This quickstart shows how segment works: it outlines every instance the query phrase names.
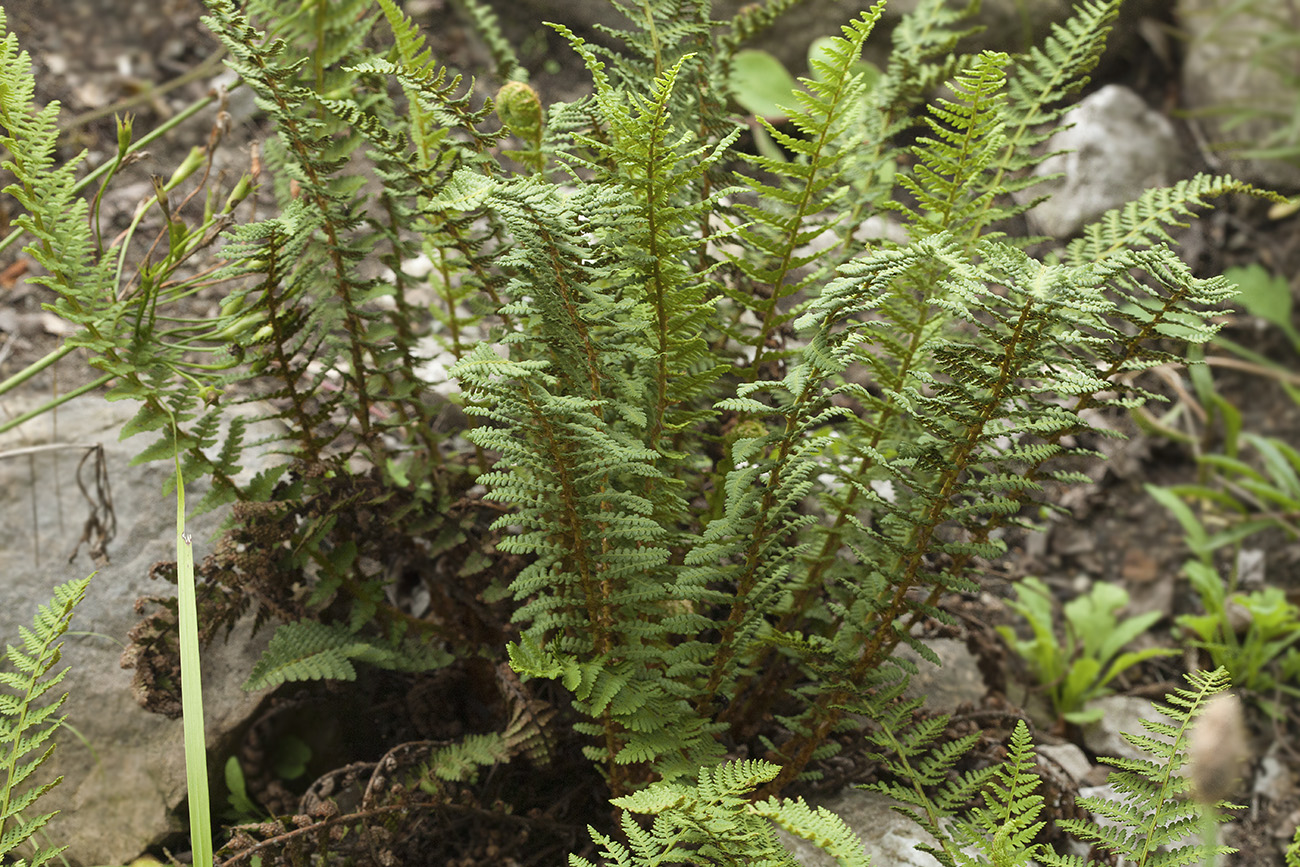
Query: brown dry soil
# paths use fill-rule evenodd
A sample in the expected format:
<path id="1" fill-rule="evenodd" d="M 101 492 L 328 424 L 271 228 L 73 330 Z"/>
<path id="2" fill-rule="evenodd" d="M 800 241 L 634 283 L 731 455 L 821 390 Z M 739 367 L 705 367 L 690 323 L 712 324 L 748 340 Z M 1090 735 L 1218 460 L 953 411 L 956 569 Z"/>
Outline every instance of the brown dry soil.
<path id="1" fill-rule="evenodd" d="M 965 724 L 1008 717 L 1008 694 L 1023 694 L 1024 667 L 1006 651 L 989 624 L 1011 621 L 999 598 L 1009 595 L 1009 580 L 1028 574 L 1043 576 L 1066 600 L 1090 579 L 1118 582 L 1132 592 L 1132 611 L 1158 610 L 1171 615 L 1193 610 L 1192 592 L 1178 571 L 1187 554 L 1178 525 L 1143 492 L 1143 483 L 1170 484 L 1195 478 L 1195 463 L 1190 448 L 1139 434 L 1130 420 L 1116 417 L 1112 424 L 1130 434 L 1129 440 L 1097 443 L 1111 458 L 1091 471 L 1093 480 L 1060 496 L 1071 518 L 1053 519 L 1047 532 L 1012 540 L 1012 553 L 992 571 L 986 595 L 949 601 L 959 625 L 938 630 L 965 638 L 980 658 L 990 690 L 981 707 L 965 708 Z M 208 92 L 216 71 L 217 42 L 200 26 L 198 0 L 10 0 L 7 24 L 34 58 L 40 102 L 58 99 L 64 106 L 65 154 L 89 149 L 91 165 L 98 165 L 114 147 L 113 111 L 134 113 L 137 132 L 147 130 Z M 1300 274 L 1300 238 L 1293 220 L 1268 220 L 1265 204 L 1230 200 L 1180 234 L 1184 252 L 1199 274 L 1221 273 L 1225 267 L 1259 261 L 1276 274 Z M 40 308 L 49 298 L 45 289 L 22 280 L 23 257 L 12 248 L 0 260 L 0 380 L 57 347 L 67 327 Z M 495 828 L 472 828 L 453 822 L 441 831 L 450 848 L 437 864 L 560 864 L 566 846 L 582 847 L 580 834 L 538 834 L 526 845 L 528 820 L 524 816 Z M 137 202 L 149 195 L 149 174 L 168 175 L 192 146 L 207 142 L 215 112 L 207 110 L 163 138 L 105 200 L 104 214 L 112 232 L 124 228 Z M 1229 370 L 1216 375 L 1222 393 L 1244 410 L 1246 430 L 1281 437 L 1300 448 L 1300 411 L 1281 388 L 1267 378 Z M 1233 864 L 1280 864 L 1280 847 L 1300 817 L 1300 797 L 1293 789 L 1277 799 L 1246 796 L 1249 808 L 1230 841 L 1243 850 Z M 461 68 L 483 68 L 486 54 L 441 0 L 423 0 L 406 4 L 431 37 L 438 56 Z M 1153 105 L 1174 109 L 1179 99 L 1176 70 L 1160 63 L 1155 52 L 1136 52 L 1144 57 L 1107 70 L 1092 86 L 1117 81 L 1133 86 Z M 1300 602 L 1300 545 L 1278 533 L 1261 540 L 1267 581 L 1284 587 L 1293 601 Z M 1257 755 L 1278 741 L 1281 759 L 1300 772 L 1296 749 L 1297 708 L 1290 704 L 1285 719 L 1270 724 L 1257 714 L 1252 719 Z M 1228 333 L 1295 370 L 1297 359 L 1285 340 L 1246 316 L 1228 317 Z M 1179 677 L 1182 659 L 1146 664 L 1121 683 L 1122 691 L 1158 698 Z M 44 393 L 71 388 L 93 374 L 75 354 L 27 385 Z M 233 173 L 247 166 L 249 144 L 264 134 L 255 119 L 239 121 L 223 143 Z M 567 95 L 581 88 L 581 77 L 552 63 L 549 71 L 534 77 L 546 96 Z M 382 683 L 370 686 L 365 699 L 396 713 L 400 704 L 420 716 L 418 695 L 394 704 Z M 1142 384 L 1177 400 L 1184 380 L 1175 369 L 1165 376 L 1147 375 Z M 447 735 L 472 722 L 476 704 L 470 697 L 454 712 Z M 829 776 L 836 781 L 871 769 L 852 762 Z M 540 70 L 548 47 L 535 39 L 529 64 Z M 1010 722 L 988 727 L 988 749 L 1006 735 Z M 332 767 L 313 768 L 320 775 L 363 757 L 339 753 Z M 1194 161 L 1197 153 L 1185 121 L 1174 117 Z M 1156 640 L 1168 641 L 1169 618 L 1154 630 Z M 255 743 L 245 750 L 245 759 L 264 754 Z M 301 703 L 293 713 L 315 713 L 310 703 Z M 1076 733 L 1040 732 L 1040 740 Z M 249 776 L 267 781 L 271 774 L 254 770 Z M 0 227 L 11 216 L 0 204 Z"/>

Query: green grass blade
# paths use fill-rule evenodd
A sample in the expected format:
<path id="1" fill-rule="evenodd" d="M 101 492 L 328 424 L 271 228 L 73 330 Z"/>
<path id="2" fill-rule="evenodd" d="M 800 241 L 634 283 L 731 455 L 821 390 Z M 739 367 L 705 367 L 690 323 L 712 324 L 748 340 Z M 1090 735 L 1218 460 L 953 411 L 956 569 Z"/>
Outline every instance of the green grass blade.
<path id="1" fill-rule="evenodd" d="M 178 611 L 180 638 L 183 725 L 193 864 L 197 867 L 210 867 L 213 863 L 212 835 L 202 694 L 192 542 L 192 537 L 185 529 L 184 486 L 179 464 L 177 459 L 177 545 Z"/>

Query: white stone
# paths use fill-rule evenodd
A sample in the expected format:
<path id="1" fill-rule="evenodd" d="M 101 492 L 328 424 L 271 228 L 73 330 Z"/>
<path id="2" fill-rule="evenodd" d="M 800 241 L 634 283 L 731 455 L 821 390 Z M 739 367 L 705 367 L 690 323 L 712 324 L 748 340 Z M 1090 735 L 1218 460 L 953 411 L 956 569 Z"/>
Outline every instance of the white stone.
<path id="1" fill-rule="evenodd" d="M 1148 107 L 1136 93 L 1120 85 L 1108 85 L 1085 99 L 1063 117 L 1062 125 L 1073 125 L 1052 136 L 1048 143 L 1049 151 L 1067 151 L 1045 160 L 1034 172 L 1040 176 L 1062 173 L 1061 179 L 1048 181 L 1024 191 L 1020 200 L 1050 194 L 1051 198 L 1027 212 L 1033 230 L 1057 238 L 1070 236 L 1109 210 L 1125 205 L 1149 188 L 1171 185 L 1183 174 L 1181 150 L 1174 129 L 1164 116 Z"/>

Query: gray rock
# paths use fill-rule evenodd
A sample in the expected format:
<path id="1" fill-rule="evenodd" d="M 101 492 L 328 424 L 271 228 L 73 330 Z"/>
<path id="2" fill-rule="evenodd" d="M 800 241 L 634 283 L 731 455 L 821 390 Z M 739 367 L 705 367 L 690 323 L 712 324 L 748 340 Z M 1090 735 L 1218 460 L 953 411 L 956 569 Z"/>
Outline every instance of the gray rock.
<path id="1" fill-rule="evenodd" d="M 1092 774 L 1094 767 L 1085 754 L 1077 745 L 1068 742 L 1059 744 L 1042 744 L 1036 746 L 1040 765 L 1050 769 L 1055 768 L 1065 773 L 1075 785 L 1083 784 Z"/>
<path id="2" fill-rule="evenodd" d="M 1295 791 L 1296 775 L 1289 765 L 1279 743 L 1274 742 L 1260 761 L 1258 771 L 1255 776 L 1251 790 L 1252 795 L 1265 797 L 1274 802 L 1281 802 L 1293 795 Z"/>
<path id="3" fill-rule="evenodd" d="M 1234 112 L 1207 114 L 1192 121 L 1208 138 L 1206 157 L 1219 169 L 1247 181 L 1281 189 L 1300 189 L 1300 157 L 1291 161 L 1244 159 L 1232 155 L 1233 147 L 1255 147 L 1293 122 L 1297 89 L 1286 81 L 1300 75 L 1300 45 L 1292 43 L 1261 54 L 1266 38 L 1277 31 L 1280 24 L 1294 28 L 1299 9 L 1294 2 L 1258 2 L 1244 6 L 1236 0 L 1178 0 L 1177 18 L 1188 39 L 1182 70 L 1182 94 L 1185 107 L 1194 113 L 1227 109 L 1257 112 L 1257 116 L 1233 126 L 1242 117 Z"/>
<path id="4" fill-rule="evenodd" d="M 951 639 L 932 639 L 926 643 L 940 658 L 942 665 L 937 667 L 921 658 L 914 650 L 904 645 L 897 653 L 899 657 L 911 660 L 918 668 L 918 673 L 911 680 L 905 695 L 909 698 L 925 698 L 925 709 L 934 713 L 952 714 L 961 703 L 978 704 L 988 691 L 975 659 L 962 641 Z"/>
<path id="5" fill-rule="evenodd" d="M 175 500 L 160 493 L 167 467 L 157 463 L 131 468 L 128 461 L 151 441 L 148 434 L 120 443 L 117 432 L 138 407 L 131 401 L 112 403 L 90 395 L 59 409 L 56 436 L 51 432 L 52 415 L 40 417 L 0 438 L 0 452 L 58 442 L 103 443 L 118 535 L 108 547 L 109 564 L 96 567 L 84 550 L 68 563 L 86 515 L 86 503 L 77 487 L 76 472 L 82 451 L 46 451 L 0 461 L 0 569 L 6 585 L 5 605 L 0 608 L 0 638 L 9 643 L 18 642 L 18 626 L 30 624 L 38 606 L 48 601 L 55 585 L 98 571 L 64 641 L 63 663 L 71 668 L 61 687 L 71 693 L 66 708 L 70 728 L 56 736 L 59 747 L 43 770 L 64 775 L 64 781 L 40 802 L 44 809 L 63 810 L 47 827 L 49 842 L 69 845 L 68 859 L 81 864 L 126 863 L 178 826 L 175 811 L 186 796 L 181 723 L 141 710 L 130 693 L 131 673 L 118 665 L 128 631 L 140 618 L 132 608 L 139 595 L 169 595 L 170 588 L 147 579 L 152 562 L 175 559 Z M 247 623 L 225 644 L 216 641 L 203 655 L 205 710 L 209 747 L 244 723 L 262 699 L 239 688 L 270 635 L 266 629 L 253 641 Z M 208 513 L 191 523 L 197 559 L 221 522 L 221 515 Z M 187 484 L 187 501 L 193 506 L 203 489 Z M 89 485 L 95 480 L 88 464 L 81 475 Z M 6 410 L 15 411 L 15 401 L 6 401 Z"/>
<path id="6" fill-rule="evenodd" d="M 1116 757 L 1134 759 L 1151 758 L 1130 744 L 1120 736 L 1124 732 L 1144 734 L 1146 730 L 1141 725 L 1142 719 L 1164 722 L 1168 721 L 1149 700 L 1130 696 L 1108 696 L 1089 702 L 1089 706 L 1103 709 L 1103 717 L 1096 722 L 1085 725 L 1082 730 L 1084 744 L 1098 757 Z"/>
<path id="7" fill-rule="evenodd" d="M 1062 173 L 1062 178 L 1041 184 L 1024 193 L 1030 197 L 1051 194 L 1051 198 L 1027 212 L 1034 230 L 1057 238 L 1072 235 L 1107 211 L 1129 202 L 1147 189 L 1171 184 L 1184 174 L 1184 161 L 1174 129 L 1164 116 L 1150 109 L 1136 93 L 1121 85 L 1108 85 L 1080 102 L 1061 122 L 1074 125 L 1057 133 L 1048 141 L 1048 149 L 1068 151 L 1045 160 L 1034 172 L 1040 176 Z"/>

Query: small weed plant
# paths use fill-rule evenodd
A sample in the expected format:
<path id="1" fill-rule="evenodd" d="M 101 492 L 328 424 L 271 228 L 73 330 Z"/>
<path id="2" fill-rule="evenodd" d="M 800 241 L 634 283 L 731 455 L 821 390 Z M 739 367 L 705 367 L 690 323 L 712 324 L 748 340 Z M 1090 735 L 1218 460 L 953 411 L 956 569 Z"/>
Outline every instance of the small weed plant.
<path id="1" fill-rule="evenodd" d="M 1109 694 L 1108 685 L 1123 672 L 1148 659 L 1177 653 L 1169 648 L 1153 647 L 1124 652 L 1123 648 L 1148 630 L 1162 615 L 1156 611 L 1121 620 L 1115 614 L 1129 602 L 1129 595 L 1122 587 L 1104 582 L 1095 583 L 1090 592 L 1063 605 L 1064 636 L 1059 635 L 1055 624 L 1053 594 L 1041 580 L 1029 576 L 1016 585 L 1017 599 L 1007 603 L 1027 621 L 1032 633 L 1030 638 L 1021 640 L 1009 626 L 997 628 L 1010 647 L 1028 663 L 1033 675 L 1044 688 L 1060 721 L 1078 724 L 1099 720 L 1103 714 L 1100 708 L 1087 706 L 1091 700 Z"/>
<path id="2" fill-rule="evenodd" d="M 606 813 L 595 836 L 610 863 L 790 863 L 771 830 L 775 824 L 861 864 L 839 819 L 781 794 L 794 782 L 817 777 L 865 714 L 873 747 L 902 781 L 891 789 L 929 828 L 961 839 L 935 849 L 943 863 L 1083 863 L 1037 849 L 1032 743 L 1018 727 L 1007 763 L 951 784 L 946 773 L 973 742 L 932 746 L 943 727 L 897 698 L 912 667 L 894 654 L 903 643 L 938 662 L 917 631 L 952 594 L 969 593 L 1018 527 L 1031 525 L 1102 435 L 1089 421 L 1149 400 L 1130 375 L 1215 334 L 1211 316 L 1235 289 L 1226 279 L 1196 277 L 1170 248 L 1168 230 L 1219 195 L 1261 192 L 1227 177 L 1196 176 L 1109 213 L 1047 259 L 1031 255 L 1011 193 L 1030 189 L 1043 143 L 1099 58 L 1119 0 L 1086 0 L 1040 47 L 1023 54 L 956 52 L 967 9 L 926 0 L 895 29 L 890 63 L 869 80 L 859 57 L 884 8 L 879 2 L 821 42 L 777 121 L 756 118 L 766 142 L 758 154 L 730 96 L 740 51 L 796 2 L 750 6 L 716 28 L 707 0 L 648 0 L 599 46 L 555 28 L 591 77 L 590 95 L 544 106 L 489 12 L 464 4 L 493 57 L 494 101 L 440 65 L 395 0 L 300 4 L 297 0 L 208 0 L 207 22 L 265 116 L 270 132 L 248 176 L 224 181 L 211 167 L 222 124 L 114 240 L 99 232 L 99 192 L 86 199 L 77 161 L 54 160 L 57 105 L 34 113 L 31 69 L 10 36 L 0 57 L 0 123 L 28 254 L 114 399 L 140 404 L 122 436 L 149 436 L 138 461 L 175 461 L 174 480 L 206 481 L 196 511 L 231 505 L 232 523 L 181 593 L 179 615 L 208 641 L 247 612 L 276 631 L 247 685 L 357 677 L 360 664 L 412 673 L 488 660 L 499 696 L 494 730 L 411 746 L 380 761 L 356 809 L 240 828 L 221 858 L 407 862 L 429 852 L 413 815 L 503 816 L 472 797 L 482 768 L 516 768 L 514 780 L 588 779 L 622 812 L 621 842 Z M 1177 795 L 1181 737 L 1205 697 L 1226 685 L 1218 672 L 1173 698 L 1173 720 L 1140 739 L 1152 762 L 1122 769 L 1134 795 L 1106 814 L 1147 836 L 1080 825 L 1077 830 L 1140 865 L 1192 815 Z M 138 675 L 196 653 L 195 634 L 176 635 L 165 610 L 132 634 Z M 1134 658 L 1083 637 L 1093 673 L 1061 700 L 1071 714 Z M 137 153 L 130 120 L 122 119 L 106 185 Z M 276 451 L 284 460 L 246 480 L 240 473 L 249 451 Z M 429 601 L 419 613 L 401 601 L 402 576 L 415 576 Z M 1128 636 L 1104 598 L 1086 616 Z M 200 293 L 219 301 L 216 317 L 195 317 L 188 306 Z M 278 433 L 250 442 L 253 421 L 275 423 Z M 148 256 L 131 256 L 135 234 L 149 235 Z M 952 826 L 968 795 L 981 806 Z M 195 817 L 196 863 L 207 827 Z M 275 205 L 247 213 L 253 192 Z"/>

